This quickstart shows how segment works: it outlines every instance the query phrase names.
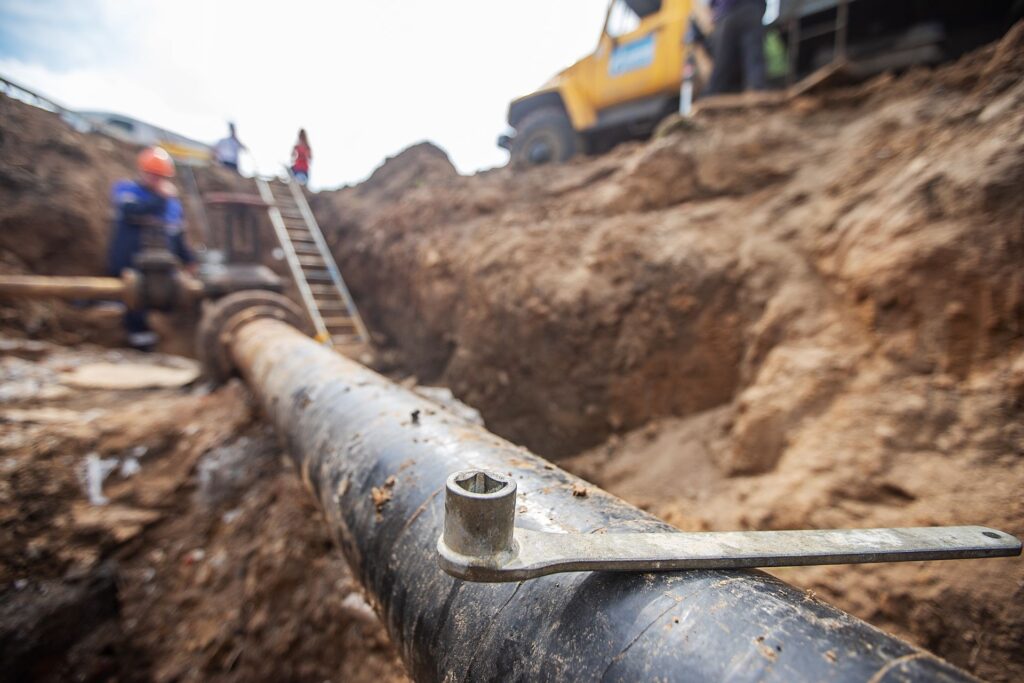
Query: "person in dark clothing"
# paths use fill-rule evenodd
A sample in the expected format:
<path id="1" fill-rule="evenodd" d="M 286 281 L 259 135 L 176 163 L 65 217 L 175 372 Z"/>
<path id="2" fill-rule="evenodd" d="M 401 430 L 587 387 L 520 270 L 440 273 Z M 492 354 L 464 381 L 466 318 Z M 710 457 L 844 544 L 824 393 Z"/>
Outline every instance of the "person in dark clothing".
<path id="1" fill-rule="evenodd" d="M 124 270 L 133 267 L 136 256 L 148 245 L 154 244 L 168 249 L 189 267 L 194 263 L 194 258 L 186 242 L 182 226 L 184 216 L 182 207 L 171 179 L 175 174 L 173 161 L 164 149 L 155 147 L 144 150 L 138 157 L 139 180 L 119 180 L 112 189 L 112 202 L 115 212 L 112 238 L 108 254 L 108 271 L 111 276 L 120 277 Z M 126 311 L 124 322 L 130 345 L 141 350 L 152 350 L 158 338 L 148 325 L 144 309 Z"/>
<path id="2" fill-rule="evenodd" d="M 710 95 L 739 92 L 743 90 L 764 90 L 766 85 L 764 47 L 765 31 L 762 20 L 766 10 L 766 0 L 711 0 L 715 28 L 712 40 L 713 67 L 706 94 Z"/>

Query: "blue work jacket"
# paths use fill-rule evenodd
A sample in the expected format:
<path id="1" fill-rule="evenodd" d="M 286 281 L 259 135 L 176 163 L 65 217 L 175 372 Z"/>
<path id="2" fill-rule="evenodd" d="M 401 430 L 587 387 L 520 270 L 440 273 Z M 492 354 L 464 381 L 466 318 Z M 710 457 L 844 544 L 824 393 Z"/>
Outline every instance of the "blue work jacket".
<path id="1" fill-rule="evenodd" d="M 151 219 L 163 224 L 163 235 L 167 248 L 186 264 L 192 263 L 194 258 L 185 241 L 183 231 L 183 211 L 181 203 L 177 198 L 164 198 L 137 182 L 123 179 L 114 185 L 111 198 L 114 209 L 114 222 L 108 257 L 108 269 L 111 275 L 118 276 L 126 268 L 132 267 L 135 257 L 144 245 L 143 235 L 145 230 L 159 230 L 159 228 L 145 226 L 144 223 Z"/>

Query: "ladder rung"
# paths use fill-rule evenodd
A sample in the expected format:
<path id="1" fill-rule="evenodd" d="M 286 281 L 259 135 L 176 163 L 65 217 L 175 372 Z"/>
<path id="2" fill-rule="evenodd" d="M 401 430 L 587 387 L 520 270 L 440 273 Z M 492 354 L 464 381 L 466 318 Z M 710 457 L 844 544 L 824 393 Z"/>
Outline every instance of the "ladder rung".
<path id="1" fill-rule="evenodd" d="M 296 253 L 301 255 L 304 254 L 320 254 L 319 249 L 315 245 L 311 246 L 310 243 L 304 241 L 294 246 L 295 246 Z"/>
<path id="2" fill-rule="evenodd" d="M 332 343 L 338 345 L 358 345 L 362 344 L 362 339 L 357 335 L 332 335 L 331 338 Z"/>
<path id="3" fill-rule="evenodd" d="M 355 330 L 356 328 L 352 319 L 348 317 L 334 317 L 332 318 L 323 318 L 324 325 L 333 331 L 338 328 L 343 328 L 346 330 Z"/>
<path id="4" fill-rule="evenodd" d="M 293 241 L 298 241 L 313 244 L 315 244 L 315 240 L 311 237 L 313 236 L 295 235 L 289 234 L 289 238 Z"/>
<path id="5" fill-rule="evenodd" d="M 307 266 L 322 266 L 326 265 L 325 261 L 321 256 L 317 255 L 311 256 L 299 256 L 298 259 L 300 265 Z"/>
<path id="6" fill-rule="evenodd" d="M 343 301 L 326 301 L 322 299 L 315 299 L 318 308 L 324 311 L 347 310 Z"/>
<path id="7" fill-rule="evenodd" d="M 304 270 L 304 274 L 307 279 L 315 279 L 321 281 L 331 281 L 331 276 L 329 271 L 323 270 L 312 270 L 308 271 Z"/>

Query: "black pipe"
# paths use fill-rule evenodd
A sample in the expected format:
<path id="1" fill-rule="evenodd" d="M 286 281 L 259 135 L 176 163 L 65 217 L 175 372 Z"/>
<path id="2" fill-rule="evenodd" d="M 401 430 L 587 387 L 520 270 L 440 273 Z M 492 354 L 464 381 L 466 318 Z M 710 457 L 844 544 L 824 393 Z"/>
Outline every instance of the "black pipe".
<path id="1" fill-rule="evenodd" d="M 514 584 L 481 584 L 458 581 L 439 570 L 435 546 L 442 529 L 445 478 L 456 470 L 479 468 L 506 473 L 518 483 L 517 523 L 528 528 L 598 533 L 631 530 L 670 530 L 668 525 L 480 428 L 466 422 L 274 320 L 259 320 L 237 329 L 229 345 L 234 359 L 283 437 L 307 485 L 313 490 L 351 567 L 364 586 L 416 681 L 542 680 L 559 681 L 973 681 L 955 667 L 759 571 L 692 571 L 650 574 L 581 573 L 556 575 Z"/>

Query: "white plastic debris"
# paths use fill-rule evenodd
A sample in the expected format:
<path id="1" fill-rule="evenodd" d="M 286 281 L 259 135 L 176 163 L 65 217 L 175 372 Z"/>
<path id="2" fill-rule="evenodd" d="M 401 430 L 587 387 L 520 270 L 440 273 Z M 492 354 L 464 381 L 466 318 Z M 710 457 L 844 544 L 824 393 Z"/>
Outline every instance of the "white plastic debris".
<path id="1" fill-rule="evenodd" d="M 135 457 L 129 457 L 120 464 L 120 475 L 125 478 L 131 477 L 141 471 L 141 466 L 138 459 Z"/>
<path id="2" fill-rule="evenodd" d="M 107 476 L 118 467 L 119 461 L 113 458 L 109 459 L 100 458 L 97 453 L 89 453 L 86 458 L 86 491 L 91 504 L 96 505 L 105 505 L 110 501 L 103 494 L 102 487 Z"/>

